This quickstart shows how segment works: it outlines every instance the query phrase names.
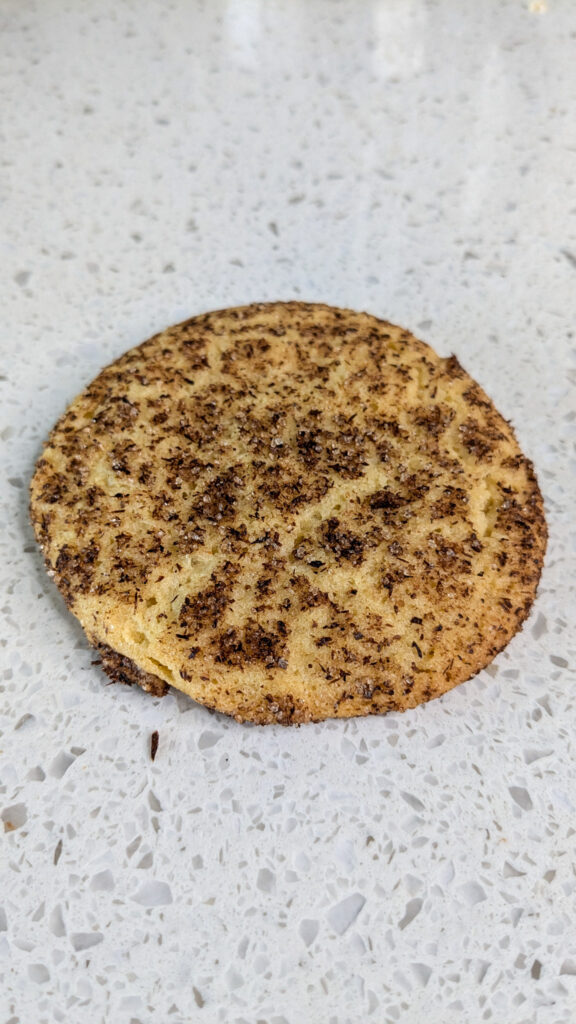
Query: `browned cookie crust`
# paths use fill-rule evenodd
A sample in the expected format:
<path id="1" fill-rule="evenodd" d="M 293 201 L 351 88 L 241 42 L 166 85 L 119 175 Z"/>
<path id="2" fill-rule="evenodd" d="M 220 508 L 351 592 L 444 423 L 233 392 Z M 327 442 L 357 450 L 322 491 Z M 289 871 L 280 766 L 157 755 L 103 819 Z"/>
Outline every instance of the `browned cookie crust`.
<path id="1" fill-rule="evenodd" d="M 200 316 L 163 332 L 109 365 L 71 405 L 50 436 L 31 485 L 32 518 L 47 564 L 68 604 L 102 655 L 103 666 L 110 676 L 160 694 L 170 683 L 203 703 L 243 720 L 287 723 L 406 709 L 443 693 L 483 668 L 517 631 L 533 603 L 547 541 L 543 502 L 530 462 L 521 454 L 511 428 L 454 357 L 442 359 L 408 332 L 368 315 L 317 305 L 293 302 L 254 305 Z"/>
<path id="2" fill-rule="evenodd" d="M 94 640 L 93 644 L 100 656 L 100 663 L 105 672 L 113 682 L 128 685 L 138 684 L 145 691 L 157 697 L 165 696 L 169 688 L 167 683 L 155 675 L 144 671 L 131 659 L 120 654 L 107 645 Z"/>

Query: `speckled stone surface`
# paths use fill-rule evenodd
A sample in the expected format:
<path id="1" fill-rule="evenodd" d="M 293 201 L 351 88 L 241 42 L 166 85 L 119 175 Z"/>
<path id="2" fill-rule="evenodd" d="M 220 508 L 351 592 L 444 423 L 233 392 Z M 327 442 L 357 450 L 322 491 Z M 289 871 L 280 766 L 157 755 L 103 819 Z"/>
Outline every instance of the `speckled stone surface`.
<path id="1" fill-rule="evenodd" d="M 562 1024 L 576 1020 L 576 722 L 574 626 L 575 515 L 576 118 L 576 10 L 570 0 L 545 3 L 400 0 L 236 0 L 224 1 L 4 0 L 0 12 L 2 142 L 2 361 L 0 435 L 2 440 L 0 702 L 0 1000 L 1 1024 L 221 1024 L 464 1024 Z M 438 701 L 408 714 L 292 729 L 245 727 L 211 713 L 175 693 L 162 700 L 106 683 L 80 630 L 46 576 L 27 519 L 27 485 L 42 440 L 66 404 L 110 359 L 170 323 L 212 308 L 276 298 L 305 298 L 367 310 L 407 326 L 445 354 L 454 352 L 512 422 L 542 481 L 551 537 L 539 598 L 525 629 L 487 671 Z M 150 735 L 159 732 L 157 759 L 150 761 Z"/>

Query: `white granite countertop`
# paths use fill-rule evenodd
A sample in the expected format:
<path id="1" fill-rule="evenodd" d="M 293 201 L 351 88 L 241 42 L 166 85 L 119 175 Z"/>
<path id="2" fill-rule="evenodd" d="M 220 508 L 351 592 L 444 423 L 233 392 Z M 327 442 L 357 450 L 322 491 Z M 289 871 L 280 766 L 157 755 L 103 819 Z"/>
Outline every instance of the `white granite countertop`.
<path id="1" fill-rule="evenodd" d="M 574 632 L 576 299 L 576 9 L 572 1 L 380 0 L 4 0 L 0 9 L 2 342 L 0 433 L 2 439 L 0 720 L 0 1024 L 455 1024 L 562 1024 L 576 1021 L 576 717 Z M 299 297 L 367 310 L 411 328 L 445 355 L 454 351 L 511 420 L 543 484 L 551 537 L 539 598 L 525 629 L 486 671 L 436 702 L 406 714 L 290 729 L 246 727 L 209 712 L 176 692 L 159 701 L 137 691 L 107 685 L 79 628 L 46 575 L 27 519 L 27 485 L 43 438 L 69 401 L 107 361 L 171 323 L 209 309 L 258 300 Z M 156 761 L 148 756 L 152 731 L 160 731 Z"/>

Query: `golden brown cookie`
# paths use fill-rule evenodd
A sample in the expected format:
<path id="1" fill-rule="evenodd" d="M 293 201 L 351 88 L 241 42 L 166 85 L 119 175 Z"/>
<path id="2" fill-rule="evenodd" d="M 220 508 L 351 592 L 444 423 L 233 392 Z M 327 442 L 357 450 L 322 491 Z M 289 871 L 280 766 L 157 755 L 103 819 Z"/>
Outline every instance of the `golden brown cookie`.
<path id="1" fill-rule="evenodd" d="M 51 433 L 31 484 L 31 517 L 50 572 L 112 677 L 161 694 L 169 683 L 204 704 L 244 721 L 294 723 L 407 709 L 442 694 L 483 668 L 519 629 L 534 599 L 547 541 L 542 499 L 530 462 L 521 454 L 512 429 L 454 357 L 443 359 L 407 331 L 366 314 L 298 302 L 280 302 L 214 312 L 185 321 L 133 349 L 104 370 L 72 404 Z"/>

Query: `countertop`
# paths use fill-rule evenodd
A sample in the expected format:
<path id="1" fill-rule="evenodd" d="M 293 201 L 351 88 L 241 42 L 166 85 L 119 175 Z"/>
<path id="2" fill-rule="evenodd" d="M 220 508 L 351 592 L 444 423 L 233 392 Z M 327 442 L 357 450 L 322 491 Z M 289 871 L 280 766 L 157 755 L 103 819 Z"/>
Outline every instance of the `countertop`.
<path id="1" fill-rule="evenodd" d="M 574 636 L 576 297 L 576 7 L 569 1 L 396 0 L 192 0 L 4 0 L 0 13 L 1 78 L 2 437 L 0 739 L 0 1019 L 3 1024 L 361 1024 L 562 1024 L 576 1020 L 576 721 Z M 551 540 L 538 598 L 525 628 L 487 670 L 438 701 L 402 715 L 284 729 L 241 726 L 173 692 L 162 700 L 106 682 L 85 639 L 45 572 L 28 523 L 27 487 L 42 441 L 66 405 L 105 363 L 165 326 L 209 309 L 278 298 L 301 298 L 366 310 L 409 328 L 444 354 L 454 352 L 512 422 L 544 490 Z M 157 759 L 150 759 L 150 735 L 159 732 Z"/>

